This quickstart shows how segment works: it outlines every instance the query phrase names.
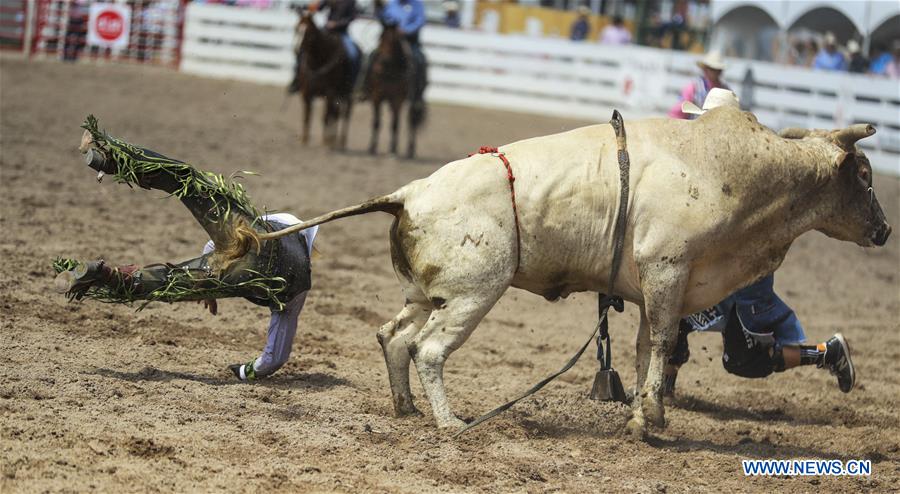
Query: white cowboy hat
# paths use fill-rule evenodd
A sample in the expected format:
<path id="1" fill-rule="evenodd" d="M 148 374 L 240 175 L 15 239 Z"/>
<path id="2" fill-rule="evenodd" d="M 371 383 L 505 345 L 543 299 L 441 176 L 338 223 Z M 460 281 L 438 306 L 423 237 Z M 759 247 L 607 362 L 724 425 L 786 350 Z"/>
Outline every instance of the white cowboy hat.
<path id="1" fill-rule="evenodd" d="M 855 40 L 850 39 L 847 44 L 847 51 L 851 54 L 855 54 L 860 52 L 860 47 L 859 43 Z"/>
<path id="2" fill-rule="evenodd" d="M 682 107 L 682 112 L 687 114 L 700 115 L 711 109 L 722 106 L 726 106 L 739 107 L 739 99 L 733 91 L 720 88 L 712 88 L 709 92 L 703 104 L 702 109 L 692 102 L 688 101 L 683 102 Z"/>
<path id="3" fill-rule="evenodd" d="M 833 32 L 829 31 L 825 33 L 824 38 L 824 44 L 828 45 L 832 45 L 836 44 L 836 38 Z"/>
<path id="4" fill-rule="evenodd" d="M 455 1 L 451 0 L 448 0 L 443 3 L 444 10 L 446 11 L 450 11 L 455 12 L 459 10 L 459 3 Z"/>
<path id="5" fill-rule="evenodd" d="M 716 50 L 713 50 L 705 55 L 705 57 L 697 62 L 697 65 L 702 68 L 707 67 L 711 69 L 721 71 L 725 69 L 725 62 L 720 51 Z"/>

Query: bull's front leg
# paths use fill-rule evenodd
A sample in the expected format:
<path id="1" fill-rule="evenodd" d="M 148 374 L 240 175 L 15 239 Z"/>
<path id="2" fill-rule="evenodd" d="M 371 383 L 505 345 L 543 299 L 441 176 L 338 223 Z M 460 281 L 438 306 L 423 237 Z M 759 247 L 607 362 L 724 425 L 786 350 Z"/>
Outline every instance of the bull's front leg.
<path id="1" fill-rule="evenodd" d="M 649 361 L 646 365 L 645 377 L 635 401 L 633 416 L 627 424 L 628 432 L 637 437 L 644 437 L 647 423 L 660 427 L 665 427 L 665 416 L 662 395 L 664 367 L 667 359 L 674 347 L 677 337 L 685 286 L 688 278 L 688 271 L 687 267 L 671 266 L 660 266 L 657 262 L 641 269 L 642 288 L 645 302 L 644 310 L 649 328 Z M 646 353 L 645 346 L 641 344 L 642 337 L 639 333 L 638 350 Z M 639 365 L 638 372 L 639 378 L 641 373 L 641 358 L 647 358 L 639 353 L 638 358 Z"/>
<path id="2" fill-rule="evenodd" d="M 636 342 L 636 352 L 635 367 L 637 380 L 634 389 L 634 397 L 633 406 L 639 409 L 641 401 L 641 392 L 646 379 L 649 366 L 650 354 L 650 336 L 649 323 L 643 305 L 640 309 L 640 324 L 637 335 Z"/>

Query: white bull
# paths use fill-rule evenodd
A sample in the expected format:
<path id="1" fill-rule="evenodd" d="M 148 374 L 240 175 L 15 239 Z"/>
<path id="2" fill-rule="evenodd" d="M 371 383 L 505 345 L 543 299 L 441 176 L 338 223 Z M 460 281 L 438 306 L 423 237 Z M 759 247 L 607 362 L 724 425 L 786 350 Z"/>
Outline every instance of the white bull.
<path id="1" fill-rule="evenodd" d="M 871 167 L 854 142 L 875 132 L 871 126 L 859 125 L 838 131 L 791 131 L 783 138 L 758 123 L 752 114 L 722 106 L 693 121 L 652 119 L 625 123 L 632 168 L 624 252 L 614 292 L 642 309 L 637 343 L 637 383 L 639 391 L 628 430 L 642 436 L 647 423 L 665 426 L 661 392 L 664 363 L 676 340 L 679 317 L 716 304 L 732 292 L 778 269 L 794 239 L 811 229 L 864 246 L 883 245 L 891 231 L 871 188 Z M 477 155 L 447 164 L 428 177 L 409 184 L 391 194 L 305 222 L 278 235 L 342 217 L 374 211 L 387 211 L 396 217 L 390 231 L 392 261 L 407 299 L 403 309 L 377 332 L 388 370 L 395 411 L 399 415 L 416 414 L 409 385 L 409 363 L 412 358 L 439 427 L 462 427 L 447 401 L 443 380 L 443 365 L 450 354 L 462 345 L 508 287 L 513 286 L 553 299 L 580 291 L 605 291 L 613 254 L 613 231 L 620 193 L 615 136 L 611 125 L 597 125 L 502 146 L 513 168 L 521 238 L 520 255 L 507 173 L 497 156 Z M 277 234 L 263 234 L 262 241 Z"/>

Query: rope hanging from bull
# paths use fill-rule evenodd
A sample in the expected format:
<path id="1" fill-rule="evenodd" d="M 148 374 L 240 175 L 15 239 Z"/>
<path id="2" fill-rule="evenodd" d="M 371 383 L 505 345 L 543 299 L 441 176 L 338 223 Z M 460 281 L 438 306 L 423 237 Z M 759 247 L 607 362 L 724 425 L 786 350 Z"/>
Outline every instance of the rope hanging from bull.
<path id="1" fill-rule="evenodd" d="M 620 180 L 620 194 L 618 211 L 614 228 L 613 259 L 606 294 L 598 294 L 598 323 L 588 339 L 560 370 L 542 380 L 518 397 L 480 416 L 457 432 L 455 438 L 507 410 L 520 401 L 535 393 L 574 366 L 596 336 L 597 347 L 597 358 L 600 364 L 600 369 L 596 374 L 590 397 L 595 400 L 610 401 L 625 401 L 626 397 L 620 377 L 612 367 L 611 344 L 608 328 L 608 312 L 611 307 L 621 313 L 624 309 L 623 298 L 614 295 L 614 285 L 621 263 L 626 227 L 630 172 L 630 161 L 627 149 L 624 121 L 620 113 L 615 109 L 610 122 L 616 134 L 617 152 Z"/>

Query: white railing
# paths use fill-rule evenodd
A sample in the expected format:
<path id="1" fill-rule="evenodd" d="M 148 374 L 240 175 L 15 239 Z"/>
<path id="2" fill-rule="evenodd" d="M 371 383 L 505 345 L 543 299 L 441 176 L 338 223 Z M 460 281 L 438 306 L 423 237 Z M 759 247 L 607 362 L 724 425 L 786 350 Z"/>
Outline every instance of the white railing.
<path id="1" fill-rule="evenodd" d="M 566 40 L 492 34 L 430 26 L 422 31 L 422 42 L 430 63 L 430 85 L 425 97 L 430 101 L 601 121 L 608 120 L 612 108 L 621 109 L 628 118 L 665 114 L 676 100 L 683 86 L 696 74 L 695 55 L 635 46 L 618 47 L 570 42 Z M 745 60 L 731 60 L 725 78 L 745 101 L 753 101 L 753 110 L 762 123 L 777 129 L 790 126 L 834 128 L 857 122 L 872 122 L 878 129 L 878 135 L 860 142 L 877 170 L 900 176 L 900 82 L 862 75 L 826 73 Z M 191 4 L 187 9 L 181 70 L 197 74 L 285 85 L 290 81 L 294 60 L 292 49 L 296 15 L 290 11 L 257 11 L 214 5 Z M 376 22 L 360 19 L 351 25 L 351 35 L 366 52 L 375 46 L 380 29 Z M 745 83 L 748 68 L 752 70 L 752 85 Z"/>

